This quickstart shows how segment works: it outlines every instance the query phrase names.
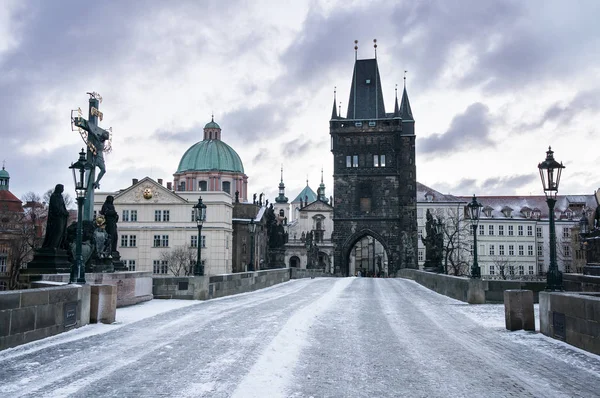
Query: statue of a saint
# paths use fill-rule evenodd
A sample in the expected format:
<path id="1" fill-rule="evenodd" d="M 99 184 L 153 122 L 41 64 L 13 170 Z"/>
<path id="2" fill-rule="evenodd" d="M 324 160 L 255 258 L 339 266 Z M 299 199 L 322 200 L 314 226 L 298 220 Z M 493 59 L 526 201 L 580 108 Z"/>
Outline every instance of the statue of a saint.
<path id="1" fill-rule="evenodd" d="M 96 227 L 93 234 L 94 242 L 96 250 L 96 254 L 99 259 L 110 258 L 111 254 L 111 244 L 110 237 L 105 228 L 106 227 L 105 216 L 100 215 L 95 219 Z"/>
<path id="2" fill-rule="evenodd" d="M 100 211 L 100 214 L 103 215 L 106 222 L 106 226 L 105 227 L 106 231 L 110 237 L 111 247 L 113 251 L 116 251 L 118 239 L 117 223 L 119 218 L 118 214 L 113 203 L 114 201 L 114 196 L 108 195 Z"/>
<path id="3" fill-rule="evenodd" d="M 41 248 L 54 249 L 54 250 L 64 248 L 66 236 L 67 223 L 69 214 L 68 210 L 66 208 L 62 194 L 64 190 L 64 186 L 61 184 L 57 184 L 54 191 L 50 197 L 46 230 L 46 235 Z"/>

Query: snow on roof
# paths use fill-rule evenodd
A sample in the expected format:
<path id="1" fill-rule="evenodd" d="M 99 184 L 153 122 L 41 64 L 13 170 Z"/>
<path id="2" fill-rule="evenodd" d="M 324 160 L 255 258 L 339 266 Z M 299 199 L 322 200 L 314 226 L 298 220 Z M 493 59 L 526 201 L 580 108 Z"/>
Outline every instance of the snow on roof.
<path id="1" fill-rule="evenodd" d="M 416 196 L 417 202 L 432 202 L 436 203 L 445 202 L 465 202 L 465 200 L 455 196 L 451 195 L 443 194 L 417 181 L 416 184 Z M 426 199 L 428 195 L 432 199 L 430 200 Z"/>

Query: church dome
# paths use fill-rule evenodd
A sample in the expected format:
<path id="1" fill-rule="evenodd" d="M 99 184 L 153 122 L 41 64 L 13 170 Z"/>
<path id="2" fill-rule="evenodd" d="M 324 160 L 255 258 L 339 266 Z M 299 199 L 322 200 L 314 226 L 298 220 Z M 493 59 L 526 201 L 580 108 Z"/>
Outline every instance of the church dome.
<path id="1" fill-rule="evenodd" d="M 206 124 L 204 128 L 206 129 L 213 128 L 220 129 L 220 127 L 215 121 L 214 123 L 214 119 L 212 120 Z"/>
<path id="2" fill-rule="evenodd" d="M 3 167 L 1 171 L 0 169 L 0 178 L 10 178 L 9 173 L 6 171 L 4 167 Z"/>
<path id="3" fill-rule="evenodd" d="M 195 144 L 186 151 L 182 157 L 177 170 L 177 173 L 189 171 L 214 171 L 212 170 L 244 173 L 243 163 L 235 150 L 221 140 L 206 140 L 206 139 Z M 205 128 L 210 128 L 209 125 L 214 124 L 218 129 L 218 124 L 212 121 L 207 124 Z"/>

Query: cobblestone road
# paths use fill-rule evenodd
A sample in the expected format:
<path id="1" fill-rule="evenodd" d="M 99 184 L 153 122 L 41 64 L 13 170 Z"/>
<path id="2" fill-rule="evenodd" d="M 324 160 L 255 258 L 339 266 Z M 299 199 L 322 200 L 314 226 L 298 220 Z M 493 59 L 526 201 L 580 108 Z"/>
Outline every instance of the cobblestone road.
<path id="1" fill-rule="evenodd" d="M 200 303 L 146 319 L 103 334 L 34 349 L 35 343 L 0 353 L 0 397 L 11 397 L 349 397 L 600 397 L 600 358 L 547 338 L 538 333 L 508 332 L 502 328 L 485 326 L 468 315 L 469 306 L 427 290 L 411 281 L 399 279 L 331 278 L 294 281 L 253 293 Z"/>

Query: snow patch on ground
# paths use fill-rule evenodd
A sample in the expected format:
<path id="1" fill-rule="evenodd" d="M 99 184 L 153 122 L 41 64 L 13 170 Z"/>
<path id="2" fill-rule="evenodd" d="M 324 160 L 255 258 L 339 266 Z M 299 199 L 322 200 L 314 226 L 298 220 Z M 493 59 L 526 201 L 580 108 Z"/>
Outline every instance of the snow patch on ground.
<path id="1" fill-rule="evenodd" d="M 301 351 L 307 343 L 309 331 L 317 318 L 334 304 L 342 291 L 353 282 L 352 277 L 338 280 L 328 292 L 315 301 L 295 313 L 287 322 L 279 333 L 272 341 L 235 390 L 232 397 L 237 398 L 266 397 L 274 398 L 287 396 L 286 388 L 292 375 Z"/>

